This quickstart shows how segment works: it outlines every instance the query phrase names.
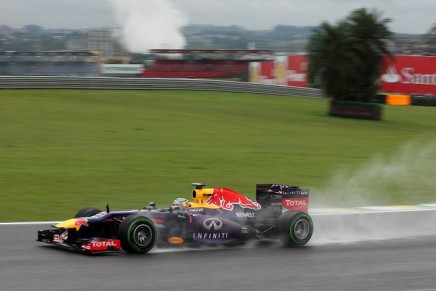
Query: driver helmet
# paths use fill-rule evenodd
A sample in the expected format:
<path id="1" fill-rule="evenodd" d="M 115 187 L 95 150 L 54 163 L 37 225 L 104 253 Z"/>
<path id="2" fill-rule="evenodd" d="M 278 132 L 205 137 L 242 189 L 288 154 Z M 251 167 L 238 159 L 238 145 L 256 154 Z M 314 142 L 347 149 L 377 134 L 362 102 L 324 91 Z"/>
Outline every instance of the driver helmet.
<path id="1" fill-rule="evenodd" d="M 187 199 L 183 198 L 176 198 L 173 203 L 172 206 L 175 207 L 179 207 L 180 209 L 184 208 L 189 207 L 189 201 Z"/>

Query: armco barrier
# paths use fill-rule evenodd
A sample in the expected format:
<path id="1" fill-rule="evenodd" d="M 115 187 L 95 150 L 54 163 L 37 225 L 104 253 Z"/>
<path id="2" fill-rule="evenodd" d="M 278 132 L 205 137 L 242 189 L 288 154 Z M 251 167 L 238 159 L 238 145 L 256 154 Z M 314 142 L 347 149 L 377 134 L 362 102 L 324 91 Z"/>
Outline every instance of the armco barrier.
<path id="1" fill-rule="evenodd" d="M 297 96 L 313 98 L 325 98 L 321 91 L 317 89 L 272 85 L 260 84 L 244 82 L 214 80 L 202 79 L 173 79 L 151 78 L 122 78 L 100 77 L 66 77 L 44 76 L 0 76 L 0 89 L 12 88 L 21 89 L 105 89 L 140 89 L 151 90 L 155 89 L 176 90 L 194 90 L 217 91 L 235 92 Z"/>

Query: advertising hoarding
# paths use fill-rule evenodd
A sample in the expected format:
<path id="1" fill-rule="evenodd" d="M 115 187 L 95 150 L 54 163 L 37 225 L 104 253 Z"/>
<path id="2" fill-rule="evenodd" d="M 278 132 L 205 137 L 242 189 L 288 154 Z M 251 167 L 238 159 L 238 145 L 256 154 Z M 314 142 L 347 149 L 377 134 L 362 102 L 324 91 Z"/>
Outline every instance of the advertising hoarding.
<path id="1" fill-rule="evenodd" d="M 429 94 L 436 95 L 436 57 L 428 56 L 414 56 L 398 55 L 393 59 L 385 57 L 385 68 L 381 75 L 380 81 L 382 86 L 381 91 L 387 93 L 417 94 L 422 95 Z"/>
<path id="2" fill-rule="evenodd" d="M 382 72 L 380 78 L 381 92 L 387 93 L 404 94 L 419 94 L 423 95 L 427 94 L 436 95 L 436 56 L 421 56 L 397 55 L 393 60 L 385 56 L 385 67 Z M 267 62 L 251 63 L 254 69 L 250 71 L 250 76 L 256 72 L 256 77 L 249 79 L 253 82 L 268 84 L 273 84 L 303 87 L 307 87 L 307 66 L 308 62 L 307 55 L 294 55 L 290 56 L 282 56 L 276 57 L 274 62 Z"/>

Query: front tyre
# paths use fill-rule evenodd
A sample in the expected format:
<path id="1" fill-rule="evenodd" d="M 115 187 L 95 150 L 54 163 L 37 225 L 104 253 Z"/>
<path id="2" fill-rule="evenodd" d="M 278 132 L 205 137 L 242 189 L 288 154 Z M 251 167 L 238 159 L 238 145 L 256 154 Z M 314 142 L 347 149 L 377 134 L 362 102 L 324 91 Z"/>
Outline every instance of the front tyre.
<path id="1" fill-rule="evenodd" d="M 287 246 L 302 246 L 306 244 L 311 238 L 313 233 L 313 223 L 311 217 L 307 214 L 302 212 L 288 211 L 280 216 L 278 220 L 278 232 L 280 240 Z"/>
<path id="2" fill-rule="evenodd" d="M 154 246 L 156 242 L 157 238 L 157 234 L 155 226 L 153 222 L 149 218 L 144 216 L 140 214 L 132 214 L 122 221 L 119 227 L 119 238 L 121 243 L 121 247 L 128 253 L 146 253 L 151 250 Z"/>

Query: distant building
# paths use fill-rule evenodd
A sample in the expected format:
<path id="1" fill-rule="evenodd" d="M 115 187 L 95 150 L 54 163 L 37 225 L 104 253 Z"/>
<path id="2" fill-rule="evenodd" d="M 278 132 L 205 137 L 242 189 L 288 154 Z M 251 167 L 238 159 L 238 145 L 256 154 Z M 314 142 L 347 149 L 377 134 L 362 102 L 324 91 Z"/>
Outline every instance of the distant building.
<path id="1" fill-rule="evenodd" d="M 5 52 L 0 52 L 0 75 L 20 75 L 43 76 L 96 76 L 100 75 L 100 65 L 95 53 L 84 51 L 48 51 L 26 52 L 7 51 Z"/>
<path id="2" fill-rule="evenodd" d="M 3 35 L 5 37 L 10 37 L 13 33 L 17 32 L 17 29 L 12 28 L 6 25 L 0 25 L 0 35 Z"/>
<path id="3" fill-rule="evenodd" d="M 113 35 L 113 30 L 92 30 L 81 36 L 73 37 L 68 40 L 66 45 L 68 50 L 76 51 L 78 50 L 93 51 L 97 53 L 100 57 L 100 61 L 104 63 L 109 62 L 127 63 L 130 61 L 130 57 L 127 51 L 122 48 L 117 42 Z"/>
<path id="4" fill-rule="evenodd" d="M 153 54 L 159 55 L 152 65 L 145 68 L 141 76 L 147 78 L 197 78 L 220 79 L 248 81 L 248 71 L 250 62 L 258 62 L 268 60 L 273 58 L 274 52 L 270 50 L 227 50 L 215 49 L 211 50 L 181 49 L 156 49 L 149 51 Z"/>

